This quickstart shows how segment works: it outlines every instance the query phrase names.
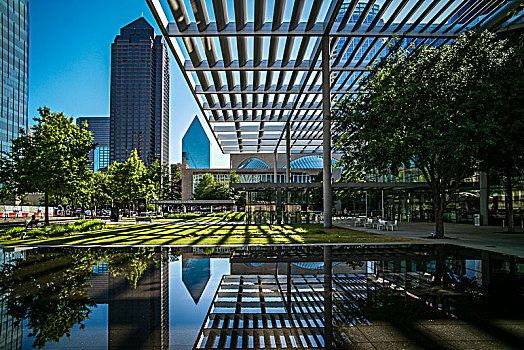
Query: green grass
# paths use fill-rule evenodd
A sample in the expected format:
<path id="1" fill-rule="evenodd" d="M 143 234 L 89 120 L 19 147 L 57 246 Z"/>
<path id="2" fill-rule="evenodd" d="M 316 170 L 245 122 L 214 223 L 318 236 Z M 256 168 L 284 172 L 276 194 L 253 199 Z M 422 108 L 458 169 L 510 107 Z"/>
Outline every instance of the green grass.
<path id="1" fill-rule="evenodd" d="M 319 224 L 299 225 L 275 225 L 272 230 L 268 225 L 215 225 L 211 222 L 209 225 L 195 224 L 162 224 L 108 225 L 106 229 L 96 231 L 77 233 L 72 233 L 67 236 L 35 238 L 0 240 L 0 245 L 100 245 L 134 245 L 145 244 L 149 245 L 204 244 L 269 244 L 329 243 L 367 243 L 408 242 L 413 240 L 340 228 L 324 229 Z"/>

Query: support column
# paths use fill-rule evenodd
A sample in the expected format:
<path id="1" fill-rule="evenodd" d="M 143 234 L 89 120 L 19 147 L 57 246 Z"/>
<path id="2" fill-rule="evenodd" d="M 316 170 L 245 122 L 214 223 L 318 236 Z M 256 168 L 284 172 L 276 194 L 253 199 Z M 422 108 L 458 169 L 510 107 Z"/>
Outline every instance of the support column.
<path id="1" fill-rule="evenodd" d="M 381 193 L 381 216 L 383 220 L 385 219 L 385 215 L 384 200 L 384 190 L 382 190 Z"/>
<path id="2" fill-rule="evenodd" d="M 277 167 L 277 154 L 275 151 L 274 156 L 274 165 L 273 169 L 274 179 L 274 183 L 278 183 L 278 179 L 277 176 L 278 178 Z"/>
<path id="3" fill-rule="evenodd" d="M 480 172 L 480 210 L 481 226 L 485 226 L 489 225 L 489 201 L 488 176 L 486 172 Z"/>
<path id="4" fill-rule="evenodd" d="M 322 36 L 322 94 L 323 98 L 322 102 L 323 108 L 323 159 L 323 198 L 324 228 L 332 228 L 332 195 L 331 172 L 331 133 L 330 110 L 331 101 L 330 94 L 330 51 L 329 36 Z"/>
<path id="5" fill-rule="evenodd" d="M 276 222 L 277 224 L 281 224 L 282 217 L 281 214 L 282 213 L 281 208 L 281 190 L 280 188 L 276 190 L 275 195 L 275 208 Z M 275 184 L 279 182 L 278 179 L 277 166 L 277 154 L 275 151 L 274 156 L 274 182 Z"/>
<path id="6" fill-rule="evenodd" d="M 289 122 L 286 126 L 286 183 L 290 183 L 291 181 L 290 161 L 290 152 L 291 148 L 290 139 L 290 124 Z"/>

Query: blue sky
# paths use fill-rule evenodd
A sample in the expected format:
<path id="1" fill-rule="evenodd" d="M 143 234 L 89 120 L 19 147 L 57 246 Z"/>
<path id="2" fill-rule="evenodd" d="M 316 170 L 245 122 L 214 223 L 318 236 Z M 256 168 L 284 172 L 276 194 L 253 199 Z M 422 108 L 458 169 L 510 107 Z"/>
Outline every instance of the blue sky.
<path id="1" fill-rule="evenodd" d="M 156 29 L 157 27 L 145 0 L 92 0 L 88 1 L 70 0 L 29 0 L 30 17 L 29 118 L 36 116 L 38 107 L 45 105 L 56 111 L 62 111 L 69 116 L 108 116 L 110 99 L 110 47 L 120 28 L 143 15 Z M 181 162 L 181 139 L 194 115 L 198 115 L 212 143 L 212 167 L 229 167 L 229 156 L 222 155 L 174 59 L 171 56 L 170 125 L 170 163 Z"/>

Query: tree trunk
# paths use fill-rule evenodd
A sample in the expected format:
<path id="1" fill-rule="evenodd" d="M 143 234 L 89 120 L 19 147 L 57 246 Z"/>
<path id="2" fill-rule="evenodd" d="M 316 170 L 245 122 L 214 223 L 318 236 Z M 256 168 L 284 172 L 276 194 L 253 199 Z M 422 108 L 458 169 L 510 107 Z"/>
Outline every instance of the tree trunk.
<path id="1" fill-rule="evenodd" d="M 49 193 L 45 192 L 44 197 L 45 214 L 44 212 L 45 220 L 45 226 L 48 226 L 50 222 L 49 221 L 49 201 L 48 194 Z"/>
<path id="2" fill-rule="evenodd" d="M 515 230 L 514 224 L 513 201 L 513 186 L 512 179 L 510 174 L 506 174 L 506 185 L 505 183 L 506 191 L 505 206 L 506 212 L 506 219 L 508 226 L 508 232 L 514 232 Z"/>
<path id="3" fill-rule="evenodd" d="M 435 237 L 438 238 L 444 238 L 444 201 L 441 194 L 437 191 L 433 191 L 434 204 L 435 218 Z"/>

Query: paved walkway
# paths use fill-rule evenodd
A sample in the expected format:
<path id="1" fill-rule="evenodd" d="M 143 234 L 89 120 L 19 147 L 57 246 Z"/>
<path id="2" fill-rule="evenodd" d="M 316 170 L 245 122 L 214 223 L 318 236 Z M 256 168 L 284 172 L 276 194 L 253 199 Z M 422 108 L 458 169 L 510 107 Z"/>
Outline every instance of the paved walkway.
<path id="1" fill-rule="evenodd" d="M 445 223 L 445 236 L 449 239 L 430 239 L 430 234 L 435 231 L 435 223 L 399 223 L 398 231 L 380 231 L 376 229 L 357 227 L 347 224 L 335 223 L 336 226 L 350 228 L 354 230 L 359 230 L 381 234 L 406 238 L 422 239 L 430 243 L 435 243 L 454 244 L 472 248 L 487 250 L 507 254 L 515 255 L 524 257 L 524 231 L 519 227 L 516 233 L 505 233 L 501 226 L 482 226 L 478 227 L 466 224 L 461 224 Z"/>

